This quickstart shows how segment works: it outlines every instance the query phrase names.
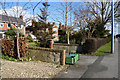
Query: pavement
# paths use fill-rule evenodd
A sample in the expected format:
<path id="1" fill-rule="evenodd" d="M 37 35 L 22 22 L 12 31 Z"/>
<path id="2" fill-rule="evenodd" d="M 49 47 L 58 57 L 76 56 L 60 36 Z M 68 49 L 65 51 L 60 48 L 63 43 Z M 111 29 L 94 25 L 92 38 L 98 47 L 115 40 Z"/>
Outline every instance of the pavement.
<path id="1" fill-rule="evenodd" d="M 78 61 L 77 62 L 75 65 L 72 65 L 66 70 L 57 75 L 55 78 L 112 78 L 110 79 L 114 78 L 118 78 L 118 49 L 119 51 L 118 47 L 120 47 L 120 39 L 118 40 L 119 39 L 115 39 L 115 50 L 114 54 L 112 54 L 104 56 L 90 56 L 80 55 L 80 60 Z M 120 54 L 120 51 L 119 52 Z"/>

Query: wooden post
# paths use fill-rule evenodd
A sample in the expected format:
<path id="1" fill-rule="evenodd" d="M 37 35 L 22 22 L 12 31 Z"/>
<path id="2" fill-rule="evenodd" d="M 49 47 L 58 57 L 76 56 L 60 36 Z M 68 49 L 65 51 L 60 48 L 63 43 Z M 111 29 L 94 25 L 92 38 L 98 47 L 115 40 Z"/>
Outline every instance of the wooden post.
<path id="1" fill-rule="evenodd" d="M 65 50 L 63 50 L 62 59 L 62 65 L 65 65 Z"/>

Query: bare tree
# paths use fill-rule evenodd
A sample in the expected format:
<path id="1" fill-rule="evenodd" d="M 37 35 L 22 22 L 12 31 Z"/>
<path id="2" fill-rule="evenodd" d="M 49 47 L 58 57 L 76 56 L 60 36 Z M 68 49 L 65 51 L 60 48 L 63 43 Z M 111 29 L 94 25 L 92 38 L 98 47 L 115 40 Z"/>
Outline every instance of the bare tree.
<path id="1" fill-rule="evenodd" d="M 60 3 L 61 7 L 55 7 L 58 9 L 54 9 L 58 12 L 60 13 L 58 14 L 54 14 L 53 12 L 54 15 L 58 15 L 54 17 L 56 18 L 52 18 L 53 20 L 59 22 L 59 23 L 63 23 L 65 25 L 65 29 L 67 36 L 67 43 L 70 44 L 69 39 L 69 33 L 71 28 L 69 28 L 73 26 L 71 25 L 72 23 L 72 19 L 71 21 L 72 18 L 71 19 L 72 13 L 72 8 L 73 10 L 72 3 L 73 2 L 63 2 L 65 3 L 62 2 Z M 68 21 L 69 23 L 70 22 L 70 25 L 68 25 Z M 69 26 L 69 27 L 68 28 L 68 26 Z M 70 21 L 69 21 L 69 20 L 70 20 Z"/>
<path id="2" fill-rule="evenodd" d="M 32 4 L 31 3 L 33 14 L 33 20 L 35 17 L 35 13 L 34 13 L 36 8 L 38 8 L 36 7 L 40 5 L 38 4 L 40 4 L 42 0 L 40 0 L 36 5 Z"/>
<path id="3" fill-rule="evenodd" d="M 82 5 L 79 9 L 74 11 L 75 16 L 75 20 L 74 23 L 75 21 L 75 26 L 79 27 L 80 28 L 80 32 L 83 36 L 84 34 L 84 38 L 87 37 L 88 38 L 92 37 L 92 35 L 94 32 L 96 28 L 96 26 L 100 20 L 98 15 L 97 18 L 93 16 L 92 17 L 92 13 L 90 9 L 91 8 Z"/>
<path id="4" fill-rule="evenodd" d="M 13 16 L 16 17 L 16 22 L 17 22 L 15 26 L 17 30 L 17 31 L 14 30 L 15 34 L 16 32 L 17 43 L 17 49 L 18 59 L 21 60 L 19 50 L 19 33 L 23 30 L 24 26 L 21 30 L 18 29 L 20 28 L 18 28 L 20 24 L 23 24 L 23 20 L 19 20 L 20 18 L 18 17 L 22 16 L 20 15 L 25 16 L 26 13 L 23 12 L 31 8 L 31 6 L 29 6 L 30 1 L 25 3 L 22 8 L 23 9 L 19 9 L 19 0 L 18 2 L 14 2 L 15 5 L 16 3 L 16 7 L 12 9 L 13 13 Z M 8 4 L 11 4 L 9 3 L 4 0 L 3 4 L 1 1 L 0 3 L 2 7 L 3 13 L 3 14 L 7 16 L 9 22 L 11 27 L 13 26 L 11 25 L 12 23 L 9 17 L 9 15 L 6 9 L 6 4 L 8 9 Z M 27 21 L 24 23 L 26 23 L 31 20 L 29 19 L 31 18 L 25 20 Z M 13 4 L 12 2 L 11 5 Z M 11 7 L 13 7 L 12 5 Z M 24 24 L 26 25 L 28 24 Z M 10 7 L 10 6 L 9 5 L 9 7 Z"/>
<path id="5" fill-rule="evenodd" d="M 112 9 L 111 11 L 112 7 L 111 9 L 111 4 L 110 0 L 108 1 L 110 2 L 103 2 L 105 1 L 97 2 L 96 1 L 88 2 L 87 4 L 90 8 L 93 16 L 95 17 L 100 16 L 101 19 L 103 24 L 104 24 L 104 25 L 110 21 L 111 21 L 111 17 L 112 17 L 111 13 Z M 120 4 L 119 0 L 115 2 L 114 3 L 114 14 L 115 20 L 119 19 L 117 18 L 120 17 L 119 13 L 118 15 L 117 12 L 120 6 Z"/>

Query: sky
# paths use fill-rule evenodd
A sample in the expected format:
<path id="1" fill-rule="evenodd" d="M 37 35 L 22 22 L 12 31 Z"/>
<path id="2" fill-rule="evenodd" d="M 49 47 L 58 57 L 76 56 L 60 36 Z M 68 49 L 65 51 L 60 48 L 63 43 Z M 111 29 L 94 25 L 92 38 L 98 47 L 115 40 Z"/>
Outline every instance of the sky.
<path id="1" fill-rule="evenodd" d="M 25 18 L 23 19 L 27 21 L 27 19 L 30 20 L 28 18 L 32 18 L 33 17 L 32 13 L 33 15 L 32 6 L 34 6 L 39 2 L 32 2 L 28 4 L 27 5 L 27 7 L 23 7 L 26 3 L 27 2 L 20 2 L 20 3 L 16 5 L 16 2 L 11 3 L 13 2 L 8 2 L 6 5 L 6 9 L 9 15 L 12 16 L 16 16 L 15 12 L 17 12 L 13 9 L 18 8 L 15 6 L 19 6 L 18 7 L 20 11 L 21 13 L 22 11 L 22 15 L 25 15 L 23 17 Z M 64 6 L 65 6 L 65 2 L 62 2 L 63 5 L 62 7 L 60 2 L 49 2 L 50 6 L 48 7 L 48 11 L 49 15 L 48 18 L 48 22 L 55 22 L 58 27 L 59 23 L 58 21 L 61 21 L 62 24 L 64 24 L 63 20 L 66 21 L 62 18 L 64 17 L 61 17 L 63 14 L 62 10 L 65 10 L 63 6 Z M 72 5 L 73 9 L 77 9 L 81 7 L 82 6 L 84 2 L 73 2 Z M 40 8 L 41 8 L 44 6 L 40 3 L 35 10 L 35 15 L 40 14 L 42 14 L 40 12 Z M 115 34 L 116 34 L 120 33 L 120 23 L 118 24 L 119 23 L 116 24 L 115 22 L 115 32 L 114 30 Z M 74 21 L 74 17 L 73 12 L 75 11 L 72 11 L 72 12 L 71 20 L 73 24 Z M 105 29 L 109 29 L 110 30 L 111 29 L 111 25 L 109 22 L 106 26 L 108 27 Z M 68 26 L 70 23 L 70 17 L 67 18 L 69 18 L 68 21 Z M 27 24 L 31 25 L 31 22 L 29 21 Z M 1 14 L 2 14 L 1 10 L 0 13 Z M 1 5 L 0 7 L 1 9 Z M 59 12 L 58 10 L 59 8 Z M 69 13 L 68 15 L 70 15 Z"/>

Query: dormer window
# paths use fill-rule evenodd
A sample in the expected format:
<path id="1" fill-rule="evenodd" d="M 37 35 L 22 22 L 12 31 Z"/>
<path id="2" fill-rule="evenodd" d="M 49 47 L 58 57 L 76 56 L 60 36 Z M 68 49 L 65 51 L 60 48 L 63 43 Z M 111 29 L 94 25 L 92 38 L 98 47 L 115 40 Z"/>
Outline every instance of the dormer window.
<path id="1" fill-rule="evenodd" d="M 3 23 L 0 23 L 0 27 L 3 27 Z"/>

